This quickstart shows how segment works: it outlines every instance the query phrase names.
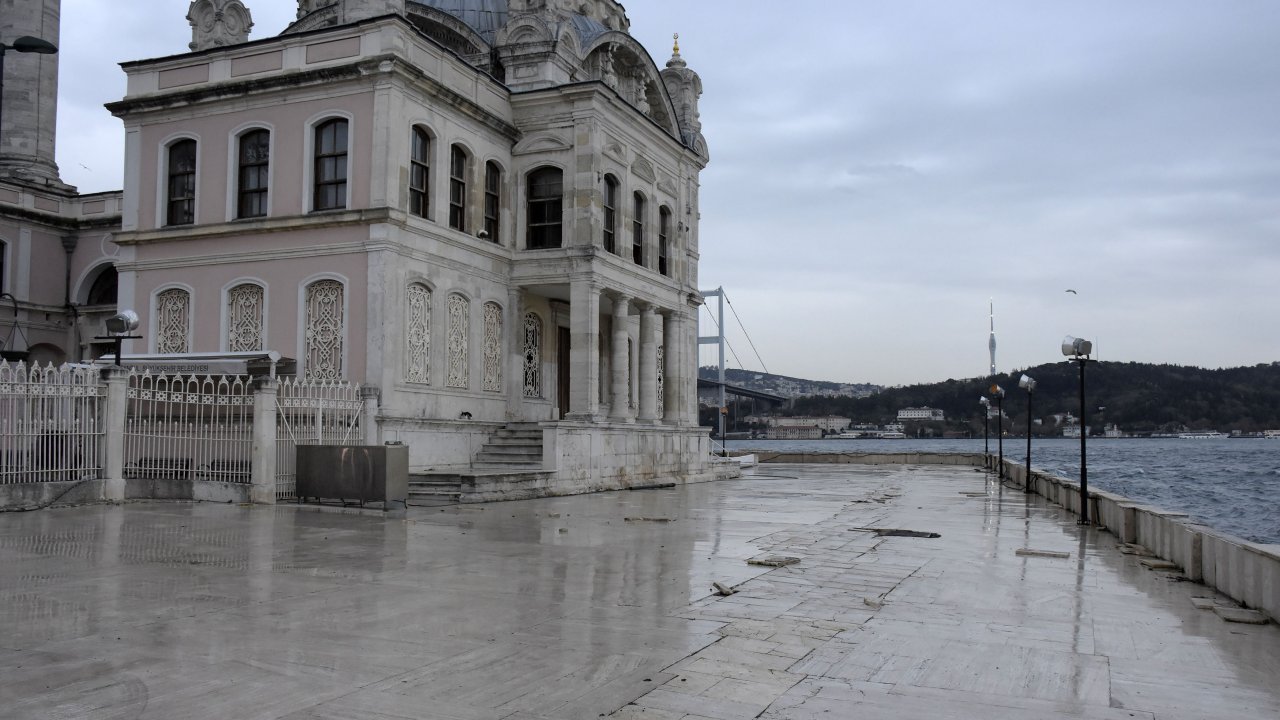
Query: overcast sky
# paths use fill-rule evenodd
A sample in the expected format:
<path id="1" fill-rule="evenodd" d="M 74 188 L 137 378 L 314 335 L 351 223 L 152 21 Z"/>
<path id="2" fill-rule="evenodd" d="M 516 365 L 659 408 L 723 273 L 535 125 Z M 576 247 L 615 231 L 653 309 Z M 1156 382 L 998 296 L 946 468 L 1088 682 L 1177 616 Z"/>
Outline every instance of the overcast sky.
<path id="1" fill-rule="evenodd" d="M 1280 361 L 1280 2 L 1265 0 L 1014 1 L 880 1 L 633 0 L 627 4 L 633 33 L 662 66 L 678 31 L 683 56 L 704 80 L 701 114 L 713 161 L 702 175 L 701 289 L 723 286 L 770 372 L 815 379 L 899 385 L 984 375 L 987 367 L 988 298 L 994 298 L 1000 371 L 1058 360 L 1060 339 L 1067 333 L 1095 340 L 1101 358 L 1220 367 Z M 58 158 L 63 178 L 86 192 L 121 188 L 123 130 L 101 105 L 124 96 L 124 76 L 117 62 L 182 53 L 190 39 L 186 0 L 63 0 Z M 277 34 L 296 14 L 293 0 L 248 0 L 257 39 Z M 743 367 L 761 369 L 745 337 L 731 318 L 729 336 Z"/>

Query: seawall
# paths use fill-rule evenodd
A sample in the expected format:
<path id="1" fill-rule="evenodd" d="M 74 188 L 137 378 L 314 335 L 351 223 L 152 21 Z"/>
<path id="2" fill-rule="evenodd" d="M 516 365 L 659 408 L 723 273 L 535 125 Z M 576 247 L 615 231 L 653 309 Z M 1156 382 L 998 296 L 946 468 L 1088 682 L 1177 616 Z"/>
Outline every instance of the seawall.
<path id="1" fill-rule="evenodd" d="M 1275 622 L 1280 622 L 1280 546 L 1254 543 L 1191 521 L 1187 513 L 1166 510 L 1105 491 L 1090 489 L 1088 493 L 1089 515 L 1092 521 L 1112 534 L 1121 542 L 1143 546 L 1159 558 L 1177 565 L 1189 580 L 1199 582 L 1228 596 L 1243 606 L 1263 612 Z M 796 463 L 934 465 L 965 465 L 996 470 L 996 457 L 979 454 L 909 453 L 807 453 L 755 452 L 760 463 Z M 1078 516 L 1080 512 L 1079 482 L 1032 469 L 1028 479 L 1025 465 L 1005 459 L 1004 472 L 1007 483 L 1029 493 L 1037 494 Z"/>

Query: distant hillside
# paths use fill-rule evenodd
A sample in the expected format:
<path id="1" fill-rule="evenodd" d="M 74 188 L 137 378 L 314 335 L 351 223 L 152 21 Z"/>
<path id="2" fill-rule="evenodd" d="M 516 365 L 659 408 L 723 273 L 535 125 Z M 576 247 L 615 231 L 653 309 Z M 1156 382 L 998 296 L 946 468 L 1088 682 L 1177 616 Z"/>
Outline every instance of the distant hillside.
<path id="1" fill-rule="evenodd" d="M 849 398 L 865 397 L 880 390 L 880 386 L 868 384 L 853 384 L 810 380 L 760 372 L 737 369 L 726 369 L 726 384 L 790 398 L 806 396 L 830 398 L 844 397 Z M 714 367 L 700 367 L 699 378 L 717 380 L 718 370 Z"/>
<path id="2" fill-rule="evenodd" d="M 1099 430 L 1103 423 L 1115 423 L 1127 432 L 1172 432 L 1182 429 L 1254 432 L 1280 428 L 1280 363 L 1216 370 L 1170 365 L 1103 362 L 1090 364 L 1086 372 L 1086 395 L 1090 425 Z M 895 418 L 898 408 L 925 406 L 943 409 L 950 424 L 980 422 L 979 398 L 986 393 L 992 378 L 973 378 L 887 389 L 865 398 L 804 397 L 794 401 L 789 411 L 797 415 L 839 414 L 859 422 L 883 423 Z M 1026 393 L 1018 388 L 1017 380 L 1024 372 L 1038 381 L 1032 412 L 1037 419 L 1056 413 L 1078 413 L 1078 365 L 1060 361 L 1000 375 L 993 379 L 1006 390 L 1005 411 L 1021 429 L 1026 421 Z"/>

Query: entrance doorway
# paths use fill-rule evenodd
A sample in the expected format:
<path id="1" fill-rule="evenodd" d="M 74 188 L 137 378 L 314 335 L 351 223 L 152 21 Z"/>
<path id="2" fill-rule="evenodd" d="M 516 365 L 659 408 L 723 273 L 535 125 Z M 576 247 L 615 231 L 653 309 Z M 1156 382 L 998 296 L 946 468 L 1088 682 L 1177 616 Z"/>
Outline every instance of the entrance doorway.
<path id="1" fill-rule="evenodd" d="M 559 408 L 559 418 L 564 419 L 569 410 L 570 394 L 571 336 L 569 327 L 557 327 L 557 404 Z"/>

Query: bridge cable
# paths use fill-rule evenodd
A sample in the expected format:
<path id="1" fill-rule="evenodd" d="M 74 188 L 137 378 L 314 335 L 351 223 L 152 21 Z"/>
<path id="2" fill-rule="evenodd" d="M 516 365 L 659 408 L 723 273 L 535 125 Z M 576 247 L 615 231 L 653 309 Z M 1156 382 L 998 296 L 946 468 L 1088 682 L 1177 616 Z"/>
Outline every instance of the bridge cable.
<path id="1" fill-rule="evenodd" d="M 770 374 L 754 343 L 742 322 L 727 294 L 728 293 L 724 293 L 725 300 L 729 307 L 746 338 L 766 374 Z"/>
<path id="2" fill-rule="evenodd" d="M 724 341 L 735 361 L 738 365 L 739 369 L 745 369 L 745 367 L 738 356 L 727 336 L 724 336 Z M 715 324 L 718 332 L 721 330 L 715 316 L 708 311 L 708 316 L 713 324 Z"/>

